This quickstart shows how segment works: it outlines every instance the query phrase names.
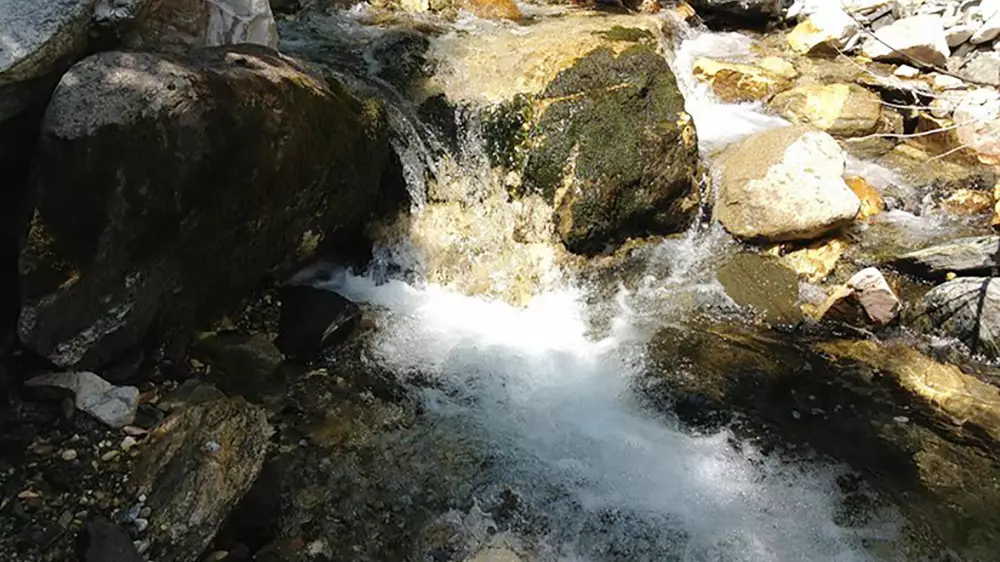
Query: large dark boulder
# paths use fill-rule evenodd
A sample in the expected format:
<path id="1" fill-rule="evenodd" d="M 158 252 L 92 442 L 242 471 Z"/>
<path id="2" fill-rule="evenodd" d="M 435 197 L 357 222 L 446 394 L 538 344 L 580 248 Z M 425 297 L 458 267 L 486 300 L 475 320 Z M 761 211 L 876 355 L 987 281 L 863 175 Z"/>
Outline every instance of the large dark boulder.
<path id="1" fill-rule="evenodd" d="M 783 12 L 784 0 L 689 0 L 690 5 L 695 8 L 700 15 L 704 16 L 710 25 L 714 22 L 729 27 L 758 27 L 772 21 L 780 20 Z"/>
<path id="2" fill-rule="evenodd" d="M 163 344 L 194 323 L 235 303 L 270 275 L 287 270 L 312 255 L 319 245 L 340 245 L 357 238 L 370 217 L 405 198 L 385 132 L 381 105 L 353 98 L 337 84 L 312 75 L 297 62 L 258 45 L 206 49 L 186 57 L 124 52 L 101 53 L 76 64 L 62 79 L 45 114 L 29 188 L 34 211 L 20 262 L 22 305 L 18 331 L 25 346 L 60 367 L 100 366 L 124 350 L 143 344 Z"/>

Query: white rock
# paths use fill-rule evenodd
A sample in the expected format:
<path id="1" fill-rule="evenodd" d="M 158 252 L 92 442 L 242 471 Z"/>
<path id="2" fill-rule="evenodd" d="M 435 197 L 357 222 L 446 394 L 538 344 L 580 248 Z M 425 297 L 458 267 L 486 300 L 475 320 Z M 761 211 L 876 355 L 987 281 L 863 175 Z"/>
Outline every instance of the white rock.
<path id="1" fill-rule="evenodd" d="M 120 428 L 130 424 L 134 421 L 139 399 L 139 391 L 135 386 L 117 387 L 93 373 L 86 372 L 43 375 L 29 380 L 24 384 L 30 388 L 60 388 L 74 393 L 76 408 L 89 414 L 111 427 Z"/>
<path id="2" fill-rule="evenodd" d="M 275 21 L 268 0 L 204 0 L 210 7 L 208 24 L 206 32 L 206 45 L 210 46 L 246 43 L 254 43 L 277 48 L 278 40 Z"/>
<path id="3" fill-rule="evenodd" d="M 911 66 L 906 65 L 902 65 L 895 70 L 894 74 L 902 78 L 915 78 L 920 74 L 920 70 Z"/>
<path id="4" fill-rule="evenodd" d="M 811 15 L 805 20 L 799 23 L 787 36 L 787 40 L 792 49 L 800 53 L 814 52 L 821 49 L 830 50 L 843 50 L 859 31 L 859 26 L 857 21 L 847 13 L 834 4 L 828 4 Z"/>
<path id="5" fill-rule="evenodd" d="M 838 142 L 828 134 L 802 125 L 775 129 L 754 135 L 728 148 L 719 159 L 718 196 L 714 211 L 715 217 L 728 231 L 741 238 L 755 240 L 782 241 L 811 239 L 853 221 L 860 208 L 860 200 L 843 180 L 846 157 Z"/>
<path id="6" fill-rule="evenodd" d="M 978 88 L 969 92 L 961 100 L 954 112 L 954 120 L 958 125 L 957 132 L 959 140 L 962 144 L 974 150 L 981 161 L 1000 166 L 1000 93 L 991 88 Z"/>
<path id="7" fill-rule="evenodd" d="M 933 84 L 936 89 L 944 91 L 945 90 L 952 90 L 966 88 L 966 83 L 962 80 L 953 76 L 942 74 L 935 74 L 933 78 Z"/>
<path id="8" fill-rule="evenodd" d="M 969 40 L 973 44 L 982 44 L 993 40 L 1000 36 L 1000 13 L 997 13 L 984 22 L 982 26 L 973 34 Z"/>
<path id="9" fill-rule="evenodd" d="M 946 40 L 949 47 L 954 48 L 959 46 L 969 40 L 976 32 L 976 28 L 970 24 L 966 23 L 963 23 L 949 28 L 945 32 Z"/>
<path id="10" fill-rule="evenodd" d="M 276 24 L 268 0 L 171 0 L 157 3 L 135 28 L 126 43 L 129 48 L 162 50 L 166 49 L 185 50 L 201 47 L 251 43 L 277 48 L 278 40 Z"/>
<path id="11" fill-rule="evenodd" d="M 911 62 L 910 57 L 922 63 L 943 66 L 946 62 L 950 52 L 941 19 L 937 16 L 919 15 L 902 19 L 876 31 L 873 38 L 869 37 L 863 47 L 864 55 L 874 60 Z"/>

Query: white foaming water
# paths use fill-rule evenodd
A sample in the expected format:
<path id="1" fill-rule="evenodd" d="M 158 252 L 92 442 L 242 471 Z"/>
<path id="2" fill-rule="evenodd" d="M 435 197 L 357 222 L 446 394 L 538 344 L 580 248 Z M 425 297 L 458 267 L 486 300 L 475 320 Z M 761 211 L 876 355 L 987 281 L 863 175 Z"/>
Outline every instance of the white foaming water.
<path id="1" fill-rule="evenodd" d="M 387 312 L 371 347 L 379 362 L 405 380 L 408 374 L 435 381 L 434 390 L 426 390 L 427 423 L 444 424 L 464 442 L 491 452 L 494 458 L 483 478 L 499 487 L 510 486 L 549 522 L 546 539 L 558 560 L 671 560 L 694 562 L 872 561 L 860 542 L 892 533 L 892 528 L 845 529 L 834 523 L 839 506 L 833 469 L 794 467 L 766 458 L 747 448 L 734 448 L 727 433 L 699 437 L 683 432 L 672 421 L 639 407 L 628 382 L 641 368 L 641 358 L 631 355 L 626 329 L 598 341 L 587 339 L 586 311 L 577 293 L 569 290 L 544 294 L 524 308 L 460 295 L 432 286 L 421 289 L 395 280 L 378 285 L 368 278 L 346 274 L 335 283 L 339 293 Z"/>
<path id="2" fill-rule="evenodd" d="M 708 85 L 698 81 L 693 75 L 694 64 L 701 56 L 722 61 L 741 61 L 751 58 L 751 39 L 738 33 L 718 33 L 704 32 L 684 40 L 677 50 L 673 62 L 673 70 L 686 103 L 685 108 L 694 120 L 701 150 L 709 153 L 753 134 L 774 128 L 789 125 L 788 121 L 776 116 L 767 114 L 761 103 L 726 104 L 718 100 Z"/>

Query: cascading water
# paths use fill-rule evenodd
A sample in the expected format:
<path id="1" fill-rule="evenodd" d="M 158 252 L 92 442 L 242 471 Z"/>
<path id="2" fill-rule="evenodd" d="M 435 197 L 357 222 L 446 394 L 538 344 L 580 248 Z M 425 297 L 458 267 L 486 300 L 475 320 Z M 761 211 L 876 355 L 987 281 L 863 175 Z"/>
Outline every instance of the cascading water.
<path id="1" fill-rule="evenodd" d="M 875 554 L 872 546 L 897 541 L 899 522 L 893 511 L 866 514 L 864 525 L 854 525 L 837 483 L 840 467 L 788 462 L 765 456 L 727 431 L 694 436 L 668 415 L 649 410 L 631 385 L 644 369 L 643 347 L 659 322 L 683 322 L 692 309 L 707 305 L 733 308 L 712 272 L 716 261 L 735 244 L 719 227 L 696 226 L 684 237 L 663 242 L 647 259 L 645 275 L 632 290 L 621 289 L 612 309 L 609 331 L 595 338 L 590 324 L 596 309 L 586 304 L 584 289 L 545 290 L 523 307 L 464 295 L 414 277 L 394 278 L 384 262 L 421 259 L 412 252 L 389 248 L 378 253 L 382 260 L 369 275 L 343 274 L 317 284 L 368 306 L 378 326 L 369 344 L 370 359 L 393 373 L 419 395 L 424 409 L 412 430 L 385 443 L 385 456 L 407 456 L 409 452 L 461 449 L 474 466 L 449 493 L 450 508 L 439 515 L 462 522 L 472 543 L 479 544 L 500 525 L 479 508 L 499 505 L 512 490 L 523 526 L 506 524 L 530 545 L 519 548 L 528 560 L 673 560 L 687 562 L 757 562 L 897 560 L 891 555 Z M 753 104 L 721 105 L 690 76 L 691 65 L 698 56 L 747 56 L 749 41 L 740 35 L 702 33 L 684 40 L 672 62 L 696 123 L 703 154 L 758 131 L 787 124 Z M 452 468 L 414 462 L 413 471 L 445 476 Z M 420 271 L 419 263 L 395 263 L 397 270 Z"/>

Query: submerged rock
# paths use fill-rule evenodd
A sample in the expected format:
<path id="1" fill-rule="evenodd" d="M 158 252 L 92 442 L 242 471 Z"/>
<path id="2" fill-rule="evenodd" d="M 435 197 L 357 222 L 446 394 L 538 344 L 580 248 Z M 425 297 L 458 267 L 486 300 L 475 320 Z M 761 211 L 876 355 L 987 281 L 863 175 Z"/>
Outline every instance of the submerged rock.
<path id="1" fill-rule="evenodd" d="M 197 559 L 206 548 L 235 503 L 248 491 L 260 472 L 264 462 L 271 430 L 263 410 L 247 403 L 240 397 L 209 402 L 186 408 L 173 415 L 152 432 L 135 472 L 134 485 L 136 494 L 145 494 L 151 511 L 150 524 L 147 536 L 152 543 L 149 554 L 154 559 L 166 562 L 179 562 Z"/>
<path id="2" fill-rule="evenodd" d="M 131 386 L 118 387 L 109 383 L 94 373 L 86 372 L 64 373 L 39 376 L 31 379 L 25 383 L 26 387 L 33 389 L 61 389 L 73 395 L 76 408 L 91 415 L 110 427 L 119 428 L 133 423 L 139 403 L 139 389 Z"/>
<path id="3" fill-rule="evenodd" d="M 828 134 L 802 125 L 775 129 L 754 135 L 726 149 L 719 159 L 718 199 L 713 214 L 728 231 L 743 239 L 770 241 L 808 240 L 850 223 L 854 220 L 861 206 L 860 200 L 844 182 L 845 156 L 837 142 Z"/>
<path id="4" fill-rule="evenodd" d="M 1000 236 L 981 236 L 963 238 L 908 253 L 891 261 L 894 266 L 911 273 L 932 278 L 942 278 L 949 273 L 964 275 L 975 275 L 988 274 L 1000 268 Z"/>
<path id="5" fill-rule="evenodd" d="M 767 446 L 802 445 L 846 463 L 869 478 L 917 527 L 914 537 L 933 545 L 938 540 L 960 556 L 973 560 L 990 559 L 1000 532 L 1000 519 L 994 507 L 1000 499 L 1000 461 L 996 453 L 1000 413 L 1000 396 L 997 389 L 963 373 L 957 368 L 935 362 L 907 345 L 851 340 L 815 341 L 816 336 L 753 330 L 743 326 L 710 325 L 663 329 L 649 344 L 650 375 L 643 381 L 645 393 L 658 404 L 673 408 L 685 423 L 713 429 L 736 418 L 736 432 L 752 435 Z"/>
<path id="6" fill-rule="evenodd" d="M 882 101 L 878 95 L 860 86 L 853 84 L 832 84 L 828 85 L 808 85 L 800 86 L 779 94 L 769 103 L 771 109 L 792 122 L 810 125 L 838 137 L 855 137 L 874 133 L 882 121 Z"/>
<path id="7" fill-rule="evenodd" d="M 874 36 L 867 39 L 863 47 L 864 55 L 874 60 L 899 62 L 912 64 L 914 60 L 920 63 L 942 67 L 946 64 L 950 51 L 940 18 L 928 15 L 918 15 L 901 19 L 875 31 Z"/>
<path id="8" fill-rule="evenodd" d="M 94 517 L 87 525 L 78 538 L 78 546 L 77 553 L 81 562 L 141 562 L 145 560 L 139 553 L 133 543 L 131 538 L 125 530 L 102 517 Z"/>
<path id="9" fill-rule="evenodd" d="M 783 264 L 777 258 L 755 253 L 745 252 L 735 256 L 717 270 L 716 276 L 730 298 L 739 305 L 749 307 L 761 314 L 768 322 L 779 324 L 791 324 L 803 319 L 798 305 L 799 295 L 797 273 Z"/>
<path id="10" fill-rule="evenodd" d="M 909 316 L 911 325 L 926 332 L 956 338 L 966 344 L 972 353 L 980 353 L 991 358 L 1000 357 L 1000 278 L 967 277 L 949 281 L 929 291 L 914 307 Z"/>
<path id="11" fill-rule="evenodd" d="M 309 359 L 315 357 L 324 350 L 346 340 L 361 320 L 362 310 L 352 302 L 332 291 L 304 286 L 289 286 L 283 288 L 280 293 L 281 311 L 278 336 L 275 342 L 282 353 L 297 359 Z"/>
<path id="12" fill-rule="evenodd" d="M 311 76 L 296 62 L 257 45 L 204 50 L 190 57 L 114 52 L 91 56 L 66 73 L 46 113 L 31 183 L 34 213 L 21 257 L 22 309 L 18 334 L 29 349 L 60 366 L 97 366 L 142 342 L 165 343 L 194 322 L 235 302 L 271 273 L 286 270 L 311 255 L 318 243 L 353 240 L 371 215 L 405 198 L 397 176 L 383 173 L 391 164 L 391 153 L 378 104 L 359 102 L 335 84 Z M 387 177 L 394 190 L 383 188 L 382 177 Z"/>

